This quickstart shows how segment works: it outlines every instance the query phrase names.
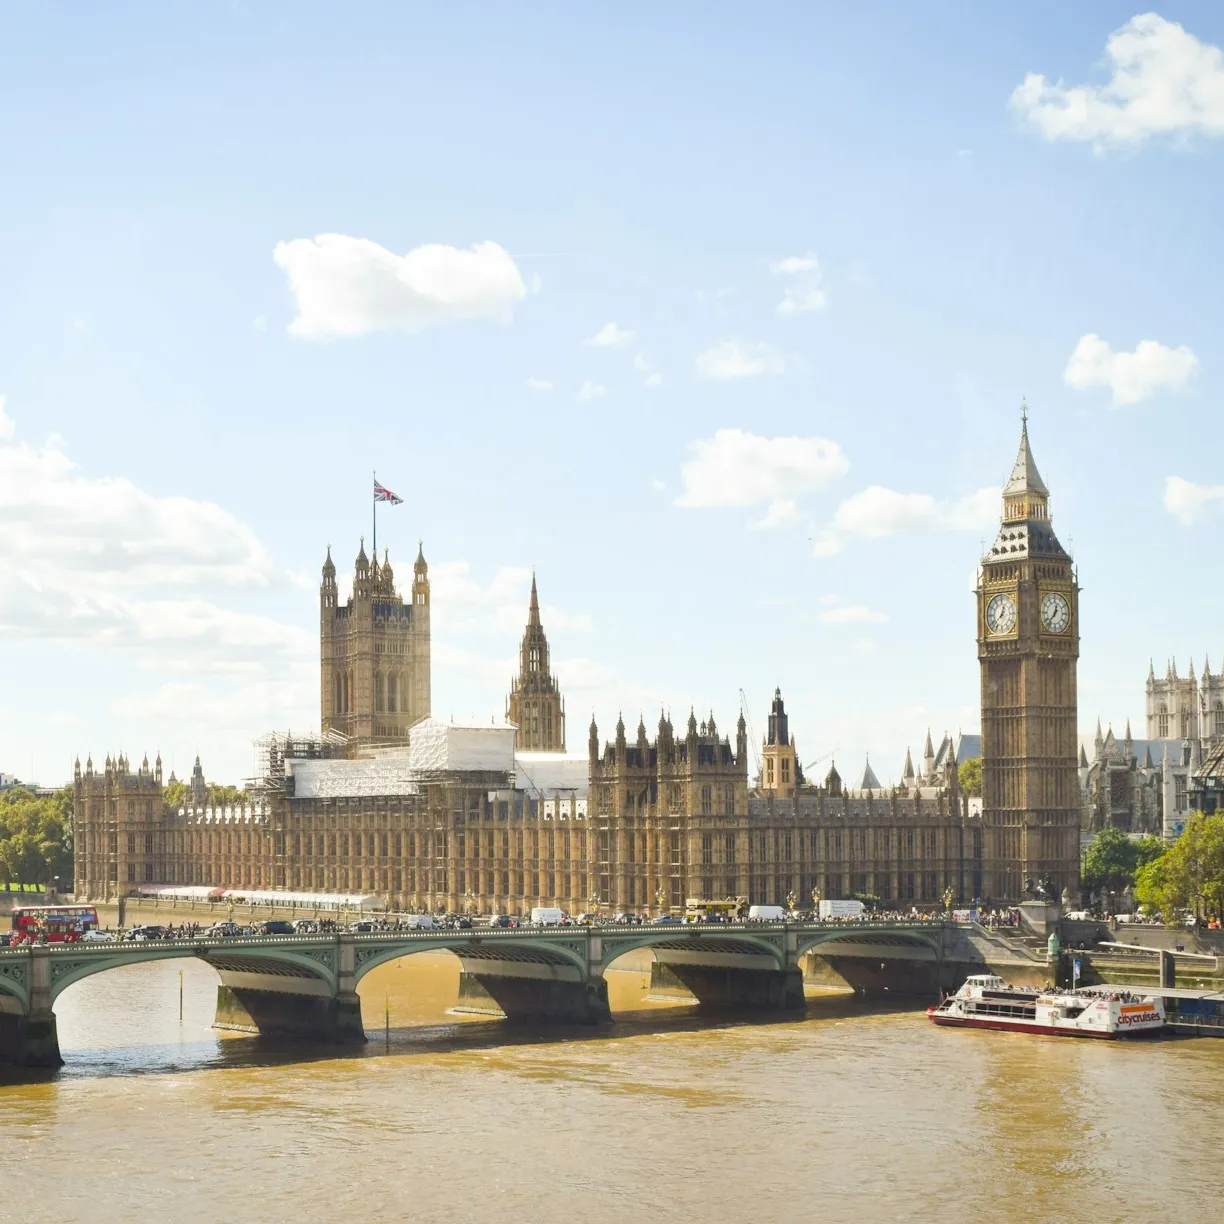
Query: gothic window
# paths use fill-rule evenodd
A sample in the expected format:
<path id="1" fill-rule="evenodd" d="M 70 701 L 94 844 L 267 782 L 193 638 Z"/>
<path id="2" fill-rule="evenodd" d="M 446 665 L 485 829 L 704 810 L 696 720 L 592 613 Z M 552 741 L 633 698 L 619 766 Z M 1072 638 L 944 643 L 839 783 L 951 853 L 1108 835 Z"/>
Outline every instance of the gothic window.
<path id="1" fill-rule="evenodd" d="M 767 780 L 767 785 L 772 787 L 774 783 L 774 759 L 771 757 L 766 760 Z"/>
<path id="2" fill-rule="evenodd" d="M 1158 734 L 1159 738 L 1168 738 L 1169 728 L 1169 718 L 1167 706 L 1163 704 L 1159 707 L 1158 718 Z"/>
<path id="3" fill-rule="evenodd" d="M 707 785 L 702 787 L 701 798 L 701 810 L 703 815 L 707 815 L 712 814 L 712 788 Z"/>
<path id="4" fill-rule="evenodd" d="M 128 882 L 135 882 L 136 876 L 135 863 L 127 863 L 127 878 Z"/>
<path id="5" fill-rule="evenodd" d="M 1213 734 L 1216 738 L 1224 736 L 1224 702 L 1218 701 L 1215 704 L 1213 714 Z"/>
<path id="6" fill-rule="evenodd" d="M 381 673 L 376 673 L 375 678 L 375 708 L 376 712 L 383 712 L 384 708 L 384 679 Z"/>
<path id="7" fill-rule="evenodd" d="M 789 758 L 783 757 L 780 762 L 781 772 L 781 780 L 784 785 L 789 783 Z"/>
<path id="8" fill-rule="evenodd" d="M 735 800 L 734 785 L 726 785 L 724 795 L 724 809 L 726 815 L 734 815 Z"/>
<path id="9" fill-rule="evenodd" d="M 393 673 L 388 677 L 387 710 L 392 713 L 398 712 L 399 704 L 399 679 L 398 675 Z"/>
<path id="10" fill-rule="evenodd" d="M 135 835 L 130 832 L 127 836 L 127 851 L 130 855 L 135 853 Z"/>
<path id="11" fill-rule="evenodd" d="M 337 672 L 334 677 L 334 713 L 340 713 L 343 711 L 343 683 L 341 674 Z"/>

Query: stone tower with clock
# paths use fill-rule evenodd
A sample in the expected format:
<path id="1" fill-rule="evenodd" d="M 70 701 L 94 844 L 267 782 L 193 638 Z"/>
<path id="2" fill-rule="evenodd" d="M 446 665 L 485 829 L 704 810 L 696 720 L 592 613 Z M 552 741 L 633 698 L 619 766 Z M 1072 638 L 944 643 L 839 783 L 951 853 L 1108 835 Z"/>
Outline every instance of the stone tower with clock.
<path id="1" fill-rule="evenodd" d="M 1080 801 L 1077 768 L 1077 662 L 1079 651 L 1078 588 L 1071 558 L 1055 536 L 1049 516 L 1049 495 L 1031 453 L 1025 412 L 1018 456 L 1003 495 L 1002 522 L 995 542 L 981 563 L 977 588 L 978 638 L 981 684 L 984 861 L 983 892 L 991 901 L 1020 900 L 1030 887 L 1075 894 L 1079 872 Z"/>

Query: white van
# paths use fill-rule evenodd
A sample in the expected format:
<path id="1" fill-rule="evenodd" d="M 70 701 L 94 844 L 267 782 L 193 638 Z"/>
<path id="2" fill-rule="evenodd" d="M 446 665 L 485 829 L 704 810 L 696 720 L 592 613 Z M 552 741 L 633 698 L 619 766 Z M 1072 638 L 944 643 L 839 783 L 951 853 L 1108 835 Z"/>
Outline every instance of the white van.
<path id="1" fill-rule="evenodd" d="M 429 930 L 433 929 L 438 925 L 435 920 L 433 914 L 409 914 L 404 917 L 403 921 L 405 926 L 410 930 Z"/>
<path id="2" fill-rule="evenodd" d="M 565 915 L 562 909 L 555 907 L 533 907 L 531 911 L 531 922 L 536 925 L 548 926 L 561 925 Z"/>
<path id="3" fill-rule="evenodd" d="M 748 912 L 748 921 L 765 921 L 774 922 L 786 920 L 787 912 L 782 906 L 774 905 L 750 905 Z"/>

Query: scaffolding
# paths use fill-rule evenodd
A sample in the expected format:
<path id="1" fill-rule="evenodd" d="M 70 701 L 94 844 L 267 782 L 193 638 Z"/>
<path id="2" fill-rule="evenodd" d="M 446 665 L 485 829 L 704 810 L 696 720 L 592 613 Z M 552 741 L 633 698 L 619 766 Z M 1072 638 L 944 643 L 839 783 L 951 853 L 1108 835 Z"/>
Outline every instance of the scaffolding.
<path id="1" fill-rule="evenodd" d="M 343 759 L 349 757 L 351 741 L 349 737 L 337 731 L 328 729 L 321 734 L 303 734 L 270 732 L 255 740 L 255 772 L 246 784 L 246 790 L 283 790 L 286 782 L 285 759 Z"/>

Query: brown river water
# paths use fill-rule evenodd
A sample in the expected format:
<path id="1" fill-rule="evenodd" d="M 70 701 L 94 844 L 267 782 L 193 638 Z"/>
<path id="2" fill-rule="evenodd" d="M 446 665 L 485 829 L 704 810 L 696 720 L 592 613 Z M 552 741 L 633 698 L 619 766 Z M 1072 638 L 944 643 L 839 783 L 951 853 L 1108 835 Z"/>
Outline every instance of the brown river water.
<path id="1" fill-rule="evenodd" d="M 381 967 L 360 984 L 369 1044 L 356 1055 L 262 1047 L 255 1038 L 221 1036 L 210 1029 L 217 977 L 201 963 L 166 961 L 117 970 L 74 984 L 56 1004 L 65 1066 L 57 1075 L 0 1077 L 0 1221 L 331 1222 L 463 1221 L 598 1224 L 811 1221 L 1205 1220 L 1218 1218 L 1224 1183 L 1218 1144 L 1224 1129 L 1224 1040 L 1109 1043 L 935 1029 L 915 1006 L 889 1010 L 836 997 L 812 998 L 805 1016 L 775 1023 L 706 1021 L 684 1006 L 650 1004 L 643 973 L 608 974 L 616 1023 L 607 1030 L 518 1034 L 497 1021 L 452 1017 L 458 964 L 448 953 L 429 953 Z M 179 1020 L 179 969 L 183 970 L 183 1021 Z"/>

